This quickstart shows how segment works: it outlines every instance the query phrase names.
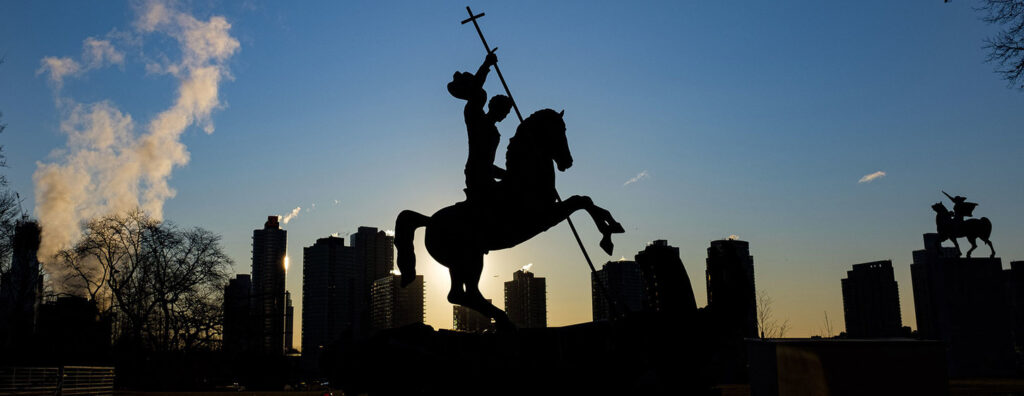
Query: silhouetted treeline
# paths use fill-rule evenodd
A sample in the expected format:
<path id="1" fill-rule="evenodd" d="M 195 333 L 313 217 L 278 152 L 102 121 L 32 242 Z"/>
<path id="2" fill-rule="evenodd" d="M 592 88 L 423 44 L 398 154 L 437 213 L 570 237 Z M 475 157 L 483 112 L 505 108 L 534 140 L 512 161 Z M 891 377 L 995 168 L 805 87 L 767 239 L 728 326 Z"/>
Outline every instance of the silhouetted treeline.
<path id="1" fill-rule="evenodd" d="M 157 221 L 137 210 L 122 214 L 115 214 L 90 220 L 83 226 L 81 239 L 72 247 L 59 252 L 55 258 L 57 267 L 64 271 L 61 283 L 65 292 L 84 296 L 96 303 L 101 315 L 112 319 L 112 339 L 115 346 L 156 352 L 213 350 L 219 346 L 222 318 L 222 294 L 231 262 L 220 247 L 220 236 L 201 228 L 181 229 L 170 223 Z"/>

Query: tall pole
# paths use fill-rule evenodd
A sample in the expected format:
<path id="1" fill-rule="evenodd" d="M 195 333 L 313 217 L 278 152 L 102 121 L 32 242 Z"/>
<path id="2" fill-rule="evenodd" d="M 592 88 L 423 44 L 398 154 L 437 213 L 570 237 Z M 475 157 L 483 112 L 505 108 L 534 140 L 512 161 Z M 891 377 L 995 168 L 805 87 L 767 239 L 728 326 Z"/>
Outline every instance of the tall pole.
<path id="1" fill-rule="evenodd" d="M 463 24 L 472 22 L 488 54 L 493 53 L 485 38 L 477 22 L 478 18 L 485 16 L 483 12 L 475 16 L 468 5 L 466 9 L 470 17 L 460 22 Z M 571 230 L 592 273 L 596 274 L 596 269 L 570 217 L 567 216 L 566 220 Z M 495 63 L 493 66 L 499 78 L 504 89 L 512 104 L 520 123 L 525 121 L 504 78 L 498 65 Z M 615 316 L 616 306 L 614 300 L 608 293 L 602 282 L 598 282 L 601 292 L 610 304 L 613 316 Z M 562 201 L 556 190 L 555 197 L 558 202 Z"/>

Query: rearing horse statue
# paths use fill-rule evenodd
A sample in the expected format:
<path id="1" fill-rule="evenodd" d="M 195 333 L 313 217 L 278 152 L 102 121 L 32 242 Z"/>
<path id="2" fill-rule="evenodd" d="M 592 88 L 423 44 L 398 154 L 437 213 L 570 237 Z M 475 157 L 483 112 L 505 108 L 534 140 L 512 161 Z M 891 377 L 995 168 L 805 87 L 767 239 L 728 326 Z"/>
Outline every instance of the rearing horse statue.
<path id="1" fill-rule="evenodd" d="M 940 243 L 948 238 L 955 245 L 959 255 L 961 251 L 957 239 L 965 236 L 972 247 L 966 253 L 966 257 L 970 258 L 973 251 L 977 248 L 976 239 L 980 239 L 990 247 L 991 252 L 990 257 L 995 257 L 994 247 L 989 239 L 993 225 L 987 217 L 983 217 L 979 219 L 956 220 L 953 214 L 940 202 L 932 205 L 932 209 L 936 212 L 936 220 L 937 232 L 940 238 Z"/>
<path id="2" fill-rule="evenodd" d="M 449 269 L 451 280 L 451 289 L 447 297 L 449 302 L 473 309 L 494 320 L 499 331 L 511 330 L 515 327 L 503 311 L 487 301 L 480 292 L 478 286 L 483 266 L 483 255 L 490 251 L 510 248 L 528 240 L 568 218 L 570 214 L 582 209 L 589 213 L 602 235 L 600 246 L 610 255 L 613 249 L 611 234 L 625 232 L 608 211 L 597 206 L 587 196 L 573 196 L 559 203 L 555 188 L 555 164 L 560 172 L 572 166 L 572 157 L 568 146 L 562 113 L 546 108 L 531 115 L 519 125 L 508 146 L 506 157 L 507 173 L 498 185 L 498 194 L 484 202 L 459 202 L 441 209 L 429 217 L 410 210 L 403 210 L 396 219 L 395 244 L 397 248 L 397 264 L 401 273 L 403 286 L 414 281 L 416 273 L 413 241 L 415 230 L 425 226 L 425 245 L 428 252 L 435 260 Z"/>

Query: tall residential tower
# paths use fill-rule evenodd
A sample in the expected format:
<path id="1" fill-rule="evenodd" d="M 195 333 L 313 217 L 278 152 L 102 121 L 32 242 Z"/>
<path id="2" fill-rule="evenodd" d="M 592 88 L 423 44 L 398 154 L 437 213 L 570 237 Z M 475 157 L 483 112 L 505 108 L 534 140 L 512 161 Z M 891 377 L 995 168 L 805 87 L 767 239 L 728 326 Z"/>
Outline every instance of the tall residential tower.
<path id="1" fill-rule="evenodd" d="M 254 230 L 252 248 L 252 315 L 256 324 L 253 329 L 253 351 L 266 354 L 281 355 L 285 352 L 285 337 L 286 329 L 285 260 L 287 244 L 287 232 L 281 229 L 277 216 L 269 216 L 263 229 Z"/>
<path id="2" fill-rule="evenodd" d="M 847 272 L 847 278 L 841 280 L 844 308 L 844 312 L 847 336 L 851 338 L 868 338 L 895 337 L 902 334 L 902 325 L 898 290 L 891 261 L 886 260 L 853 265 L 853 269 Z"/>

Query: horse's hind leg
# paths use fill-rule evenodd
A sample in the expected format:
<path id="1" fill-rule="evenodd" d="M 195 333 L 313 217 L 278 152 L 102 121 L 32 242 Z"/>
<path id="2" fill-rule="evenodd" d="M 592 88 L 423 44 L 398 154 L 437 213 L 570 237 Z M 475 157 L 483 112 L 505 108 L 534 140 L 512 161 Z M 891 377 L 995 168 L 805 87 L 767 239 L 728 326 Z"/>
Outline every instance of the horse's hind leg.
<path id="1" fill-rule="evenodd" d="M 977 248 L 976 239 L 975 237 L 969 237 L 967 238 L 971 246 L 971 248 L 967 251 L 966 255 L 967 259 L 971 257 L 971 253 Z"/>
<path id="2" fill-rule="evenodd" d="M 990 240 L 986 239 L 982 239 L 990 248 L 991 251 L 990 258 L 994 258 L 996 253 L 995 254 L 994 248 Z"/>
<path id="3" fill-rule="evenodd" d="M 401 212 L 396 220 L 396 227 L 394 244 L 397 249 L 397 265 L 401 274 L 401 286 L 405 287 L 416 279 L 415 256 L 413 244 L 414 234 L 416 229 L 427 224 L 429 220 L 429 217 L 410 210 L 405 210 Z"/>
<path id="4" fill-rule="evenodd" d="M 494 319 L 496 328 L 500 332 L 515 331 L 515 325 L 511 322 L 506 313 L 489 302 L 479 294 L 474 295 L 468 295 L 465 303 L 460 305 L 473 309 L 490 318 Z"/>
<path id="5" fill-rule="evenodd" d="M 462 280 L 465 287 L 465 292 L 461 303 L 459 304 L 477 311 L 486 316 L 494 320 L 496 326 L 499 331 L 515 330 L 515 327 L 509 319 L 506 313 L 489 302 L 483 297 L 478 285 L 482 273 L 483 261 L 483 254 L 472 254 L 461 264 L 465 264 L 461 273 L 464 277 Z"/>
<path id="6" fill-rule="evenodd" d="M 450 290 L 447 296 L 448 301 L 453 304 L 464 305 L 467 300 L 464 288 L 466 278 L 462 270 L 459 266 L 449 266 L 449 271 L 451 282 Z"/>

